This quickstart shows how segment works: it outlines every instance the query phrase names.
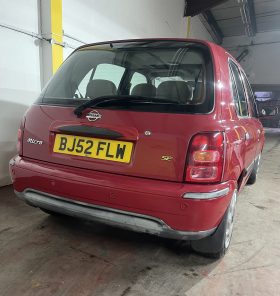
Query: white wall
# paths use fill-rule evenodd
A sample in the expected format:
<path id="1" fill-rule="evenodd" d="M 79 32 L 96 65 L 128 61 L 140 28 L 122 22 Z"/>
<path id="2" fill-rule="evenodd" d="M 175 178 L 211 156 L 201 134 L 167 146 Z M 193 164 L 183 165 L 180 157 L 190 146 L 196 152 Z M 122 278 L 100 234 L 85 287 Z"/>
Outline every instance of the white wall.
<path id="1" fill-rule="evenodd" d="M 112 0 L 79 0 L 63 0 L 63 26 L 64 32 L 88 43 L 93 42 L 115 39 L 161 37 L 186 37 L 187 31 L 186 18 L 183 18 L 184 0 L 124 0 L 120 1 Z M 40 81 L 40 49 L 41 43 L 33 38 L 24 34 L 0 27 L 0 38 L 1 42 L 0 51 L 0 172 L 0 187 L 10 183 L 8 164 L 10 158 L 16 154 L 16 140 L 19 123 L 26 109 L 35 100 L 41 89 Z M 37 0 L 0 0 L 0 24 L 3 23 L 36 33 L 39 33 Z M 212 39 L 197 16 L 191 20 L 191 38 Z M 74 47 L 78 47 L 82 44 L 66 37 L 63 40 Z M 64 52 L 64 57 L 68 56 L 73 49 L 65 47 Z"/>
<path id="2" fill-rule="evenodd" d="M 138 38 L 169 37 L 186 38 L 187 30 L 186 18 L 183 18 L 184 4 L 184 0 L 124 0 L 120 1 L 112 0 L 102 0 L 84 1 L 69 0 L 63 2 L 63 27 L 65 35 L 70 35 L 87 43 L 91 43 L 100 41 L 121 39 Z M 210 35 L 200 21 L 199 17 L 194 17 L 191 21 L 191 33 L 190 37 L 203 39 L 212 40 Z M 64 37 L 64 41 L 76 47 L 82 44 Z M 65 58 L 74 50 L 67 47 L 64 51 Z"/>
<path id="3" fill-rule="evenodd" d="M 40 90 L 40 80 L 39 51 L 38 46 L 33 42 L 36 40 L 31 37 L 0 27 L 0 38 L 1 42 L 0 51 L 0 141 L 0 186 L 10 183 L 10 179 L 8 169 L 8 161 L 16 152 L 16 142 L 18 126 L 23 113 L 36 97 Z M 0 23 L 13 25 L 29 31 L 38 32 L 37 2 L 33 0 L 18 1 L 14 0 L 0 0 Z"/>
<path id="4" fill-rule="evenodd" d="M 226 48 L 236 57 L 246 48 L 249 50 L 249 55 L 240 62 L 246 72 L 252 84 L 265 84 L 280 85 L 280 77 L 279 73 L 280 65 L 280 31 L 273 31 L 275 32 L 260 33 L 255 36 L 252 40 L 245 36 L 240 36 L 228 38 L 224 38 L 223 46 Z M 251 40 L 255 45 L 251 46 Z"/>

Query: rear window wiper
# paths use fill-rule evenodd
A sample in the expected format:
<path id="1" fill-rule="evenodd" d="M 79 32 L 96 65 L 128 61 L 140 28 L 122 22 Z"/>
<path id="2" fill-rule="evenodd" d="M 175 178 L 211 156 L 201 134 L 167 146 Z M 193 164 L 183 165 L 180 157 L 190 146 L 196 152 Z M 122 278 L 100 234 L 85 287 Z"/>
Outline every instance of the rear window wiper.
<path id="1" fill-rule="evenodd" d="M 83 113 L 84 110 L 90 107 L 96 107 L 101 104 L 111 105 L 112 104 L 121 102 L 128 103 L 141 103 L 162 104 L 179 104 L 179 102 L 174 100 L 170 100 L 158 98 L 152 98 L 140 96 L 124 95 L 113 95 L 111 96 L 103 96 L 92 99 L 80 105 L 74 109 L 74 113 L 77 117 L 81 117 Z"/>

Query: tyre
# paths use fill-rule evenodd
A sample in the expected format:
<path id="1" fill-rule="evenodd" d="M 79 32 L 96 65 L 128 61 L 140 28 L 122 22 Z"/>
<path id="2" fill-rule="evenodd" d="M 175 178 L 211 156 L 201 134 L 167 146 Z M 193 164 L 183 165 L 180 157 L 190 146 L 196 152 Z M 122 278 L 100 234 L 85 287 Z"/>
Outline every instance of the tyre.
<path id="1" fill-rule="evenodd" d="M 256 183 L 258 171 L 259 171 L 261 156 L 262 155 L 259 155 L 254 164 L 254 166 L 249 178 L 246 184 L 248 185 L 252 185 Z"/>
<path id="2" fill-rule="evenodd" d="M 223 257 L 227 251 L 230 245 L 233 229 L 234 216 L 237 198 L 237 190 L 235 190 L 232 197 L 230 204 L 221 222 L 215 232 L 211 236 L 195 241 L 191 241 L 191 246 L 192 250 L 206 257 L 215 258 L 217 259 Z"/>

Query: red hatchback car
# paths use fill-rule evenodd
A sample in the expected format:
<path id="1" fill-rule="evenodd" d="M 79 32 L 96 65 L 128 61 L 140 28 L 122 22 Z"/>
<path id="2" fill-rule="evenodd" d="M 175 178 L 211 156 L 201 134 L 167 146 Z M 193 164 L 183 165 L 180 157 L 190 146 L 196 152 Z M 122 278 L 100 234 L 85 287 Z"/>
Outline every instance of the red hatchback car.
<path id="1" fill-rule="evenodd" d="M 221 257 L 228 249 L 232 235 L 234 211 L 238 194 L 245 184 L 255 182 L 264 143 L 264 130 L 258 118 L 252 90 L 244 72 L 234 58 L 222 48 L 212 43 L 195 40 L 170 39 L 116 41 L 87 45 L 79 48 L 67 59 L 45 88 L 36 102 L 29 108 L 22 121 L 18 134 L 18 155 L 10 161 L 10 170 L 16 194 L 28 204 L 51 214 L 59 213 L 106 223 L 111 225 L 174 239 L 190 240 L 193 250 L 215 257 Z"/>

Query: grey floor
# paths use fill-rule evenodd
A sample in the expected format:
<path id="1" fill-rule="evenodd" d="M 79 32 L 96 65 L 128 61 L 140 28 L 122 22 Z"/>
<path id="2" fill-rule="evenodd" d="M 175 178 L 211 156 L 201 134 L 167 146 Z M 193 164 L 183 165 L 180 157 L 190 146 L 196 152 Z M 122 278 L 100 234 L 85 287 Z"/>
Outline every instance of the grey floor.
<path id="1" fill-rule="evenodd" d="M 263 295 L 280 295 L 280 133 L 270 131 L 267 135 L 267 141 L 257 184 L 246 188 L 239 198 L 233 239 L 230 251 L 222 260 L 215 261 L 198 256 L 190 252 L 186 246 L 174 243 L 163 239 L 116 229 L 102 225 L 76 220 L 71 218 L 61 219 L 51 217 L 37 209 L 27 206 L 16 198 L 11 187 L 0 188 L 0 295 L 10 296 L 39 295 L 111 295 L 115 296 L 144 295 L 216 295 Z"/>

